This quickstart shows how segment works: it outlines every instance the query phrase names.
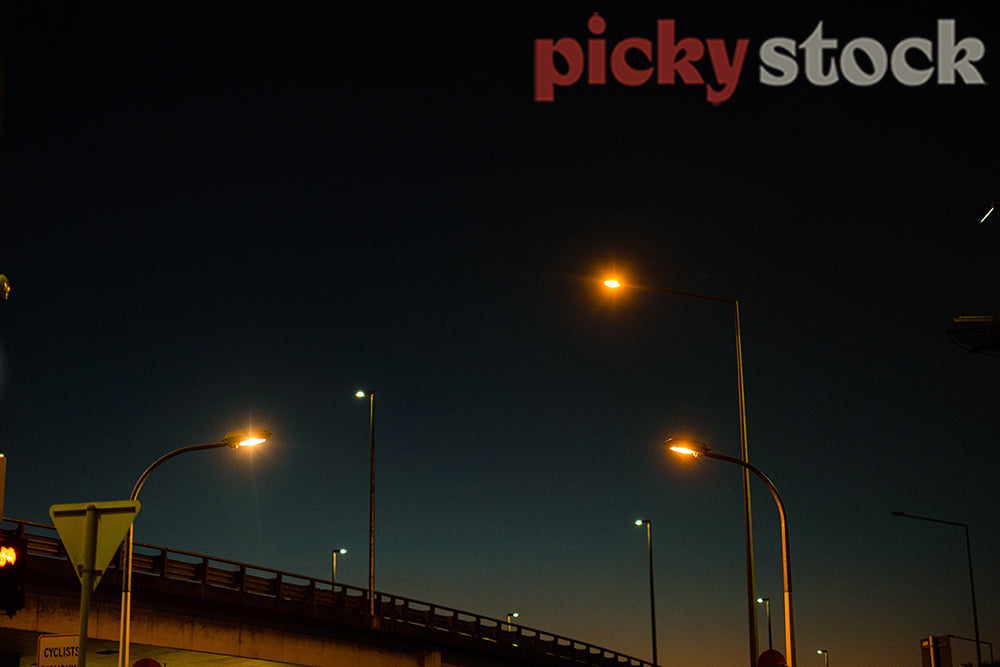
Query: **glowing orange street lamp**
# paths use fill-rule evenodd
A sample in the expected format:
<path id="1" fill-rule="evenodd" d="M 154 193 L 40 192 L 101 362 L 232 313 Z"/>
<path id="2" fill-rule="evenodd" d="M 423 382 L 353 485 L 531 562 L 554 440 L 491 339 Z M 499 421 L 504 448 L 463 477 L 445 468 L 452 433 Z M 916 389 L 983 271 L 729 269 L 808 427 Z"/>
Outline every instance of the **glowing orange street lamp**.
<path id="1" fill-rule="evenodd" d="M 733 308 L 735 327 L 738 401 L 741 451 L 741 458 L 744 463 L 749 463 L 748 454 L 741 341 L 739 304 L 738 300 L 656 287 L 623 283 L 617 277 L 610 277 L 602 283 L 609 289 L 630 288 L 730 304 Z M 747 593 L 748 626 L 750 658 L 751 667 L 756 666 L 758 650 L 754 555 L 749 471 L 744 468 L 743 482 Z"/>
<path id="2" fill-rule="evenodd" d="M 696 458 L 703 456 L 734 463 L 743 467 L 745 471 L 752 472 L 765 483 L 775 499 L 779 512 L 781 529 L 783 564 L 786 649 L 786 659 L 788 667 L 792 667 L 795 663 L 794 633 L 793 626 L 791 574 L 789 545 L 786 515 L 784 505 L 776 488 L 769 478 L 762 472 L 754 466 L 742 460 L 713 452 L 703 443 L 693 440 L 669 438 L 664 443 L 670 450 L 678 454 L 692 456 Z"/>
<path id="3" fill-rule="evenodd" d="M 135 501 L 143 485 L 153 470 L 166 461 L 182 454 L 195 451 L 228 447 L 235 450 L 241 447 L 249 447 L 264 443 L 272 436 L 271 432 L 264 429 L 245 429 L 227 433 L 224 439 L 218 442 L 182 447 L 160 457 L 144 471 L 137 481 L 130 496 L 130 500 Z M 122 592 L 119 658 L 119 667 L 129 667 L 130 629 L 130 612 L 134 526 L 130 524 L 126 542 L 123 548 L 121 560 L 122 566 Z"/>

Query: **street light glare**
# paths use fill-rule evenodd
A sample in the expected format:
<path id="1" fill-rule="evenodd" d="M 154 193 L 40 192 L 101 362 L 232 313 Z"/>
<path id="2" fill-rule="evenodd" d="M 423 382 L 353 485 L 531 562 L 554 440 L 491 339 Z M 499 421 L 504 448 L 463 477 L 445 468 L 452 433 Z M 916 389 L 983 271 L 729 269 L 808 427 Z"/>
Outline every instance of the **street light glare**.
<path id="1" fill-rule="evenodd" d="M 249 447 L 264 443 L 271 437 L 272 433 L 264 429 L 245 429 L 243 430 L 233 431 L 226 434 L 224 441 L 228 446 L 234 449 L 241 447 Z"/>
<path id="2" fill-rule="evenodd" d="M 621 285 L 618 280 L 613 279 L 609 279 L 604 281 L 604 285 L 609 288 L 614 289 L 621 287 Z"/>
<path id="3" fill-rule="evenodd" d="M 680 438 L 668 438 L 664 443 L 669 450 L 679 454 L 699 457 L 706 453 L 709 449 L 705 444 L 697 441 Z"/>
<path id="4" fill-rule="evenodd" d="M 366 393 L 362 390 L 358 390 L 355 394 L 356 397 L 361 398 L 365 397 Z"/>

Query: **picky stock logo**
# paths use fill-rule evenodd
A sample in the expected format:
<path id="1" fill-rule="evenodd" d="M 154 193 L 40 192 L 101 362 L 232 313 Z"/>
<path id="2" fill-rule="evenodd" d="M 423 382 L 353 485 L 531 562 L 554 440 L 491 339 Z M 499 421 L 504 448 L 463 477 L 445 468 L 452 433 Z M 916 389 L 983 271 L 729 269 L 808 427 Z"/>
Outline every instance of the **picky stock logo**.
<path id="1" fill-rule="evenodd" d="M 534 101 L 554 102 L 556 88 L 575 85 L 585 74 L 588 85 L 606 85 L 609 68 L 612 79 L 626 86 L 642 86 L 654 78 L 658 85 L 671 85 L 678 81 L 690 85 L 704 85 L 708 102 L 718 106 L 732 96 L 739 82 L 751 40 L 744 37 L 727 44 L 723 38 L 678 37 L 674 19 L 657 19 L 655 40 L 637 37 L 628 37 L 611 46 L 603 36 L 607 28 L 606 20 L 595 12 L 586 25 L 592 37 L 586 40 L 586 49 L 574 38 L 534 39 Z M 934 79 L 938 85 L 955 84 L 957 75 L 965 84 L 986 84 L 975 64 L 985 56 L 985 45 L 976 37 L 966 37 L 956 42 L 955 20 L 938 19 L 935 42 L 924 37 L 908 37 L 889 49 L 871 37 L 855 37 L 838 51 L 839 39 L 824 36 L 822 20 L 801 43 L 787 37 L 772 37 L 763 42 L 758 52 L 758 83 L 767 86 L 786 86 L 796 81 L 803 63 L 807 82 L 817 86 L 829 86 L 843 80 L 854 86 L 871 86 L 881 81 L 889 71 L 897 82 L 906 86 L 920 86 Z M 702 72 L 710 69 L 713 80 L 708 81 Z"/>

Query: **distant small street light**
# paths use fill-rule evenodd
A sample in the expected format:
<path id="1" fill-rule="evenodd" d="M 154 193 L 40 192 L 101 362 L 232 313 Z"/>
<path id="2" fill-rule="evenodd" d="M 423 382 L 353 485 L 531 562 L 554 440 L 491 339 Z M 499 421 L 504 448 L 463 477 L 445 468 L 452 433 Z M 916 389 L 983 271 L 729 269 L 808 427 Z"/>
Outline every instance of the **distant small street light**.
<path id="1" fill-rule="evenodd" d="M 370 401 L 370 463 L 369 534 L 369 614 L 373 616 L 375 612 L 374 591 L 375 572 L 374 563 L 375 541 L 375 516 L 374 512 L 375 496 L 375 424 L 374 401 L 374 390 L 360 389 L 354 395 L 359 398 L 369 397 Z"/>
<path id="2" fill-rule="evenodd" d="M 331 583 L 336 583 L 337 561 L 337 556 L 338 554 L 342 555 L 347 553 L 347 548 L 341 548 L 337 549 L 332 549 L 332 570 Z"/>
<path id="3" fill-rule="evenodd" d="M 917 519 L 932 522 L 963 527 L 965 534 L 965 539 L 967 551 L 968 566 L 971 590 L 971 595 L 977 657 L 977 666 L 982 667 L 981 645 L 977 610 L 976 606 L 975 589 L 972 564 L 971 550 L 968 525 L 963 523 L 913 515 L 900 511 L 892 511 L 893 516 Z"/>
<path id="4" fill-rule="evenodd" d="M 649 572 L 650 607 L 651 625 L 652 647 L 652 663 L 655 667 L 658 665 L 657 654 L 657 633 L 655 615 L 655 602 L 653 568 L 653 557 L 651 533 L 651 521 L 646 519 L 638 519 L 634 521 L 636 526 L 646 525 Z"/>
<path id="5" fill-rule="evenodd" d="M 769 598 L 765 597 L 757 597 L 757 604 L 765 604 L 768 632 L 768 648 L 773 650 L 772 637 L 772 628 L 770 604 Z"/>

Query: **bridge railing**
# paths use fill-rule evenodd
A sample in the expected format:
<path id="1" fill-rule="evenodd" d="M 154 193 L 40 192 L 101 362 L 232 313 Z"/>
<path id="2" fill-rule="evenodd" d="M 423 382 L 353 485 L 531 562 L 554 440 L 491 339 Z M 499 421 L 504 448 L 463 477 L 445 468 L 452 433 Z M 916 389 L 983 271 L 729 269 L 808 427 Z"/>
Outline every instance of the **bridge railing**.
<path id="1" fill-rule="evenodd" d="M 229 590 L 260 597 L 285 600 L 312 606 L 318 606 L 364 617 L 368 614 L 368 590 L 357 587 L 185 551 L 136 542 L 133 549 L 132 572 L 202 585 L 208 595 L 212 589 Z M 594 645 L 486 616 L 376 591 L 375 615 L 387 622 L 518 649 L 530 653 L 540 652 L 572 663 L 621 667 L 653 667 L 651 663 Z M 15 532 L 25 540 L 29 555 L 64 560 L 68 557 L 54 526 L 5 518 L 3 521 L 15 523 L 17 528 L 3 532 Z M 117 559 L 113 559 L 111 567 L 118 567 Z"/>

